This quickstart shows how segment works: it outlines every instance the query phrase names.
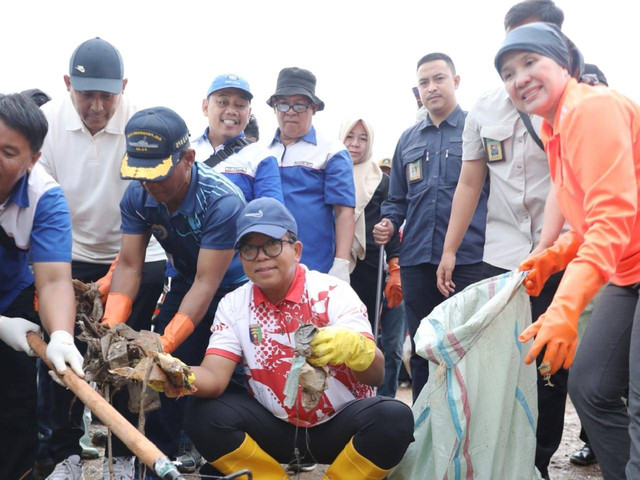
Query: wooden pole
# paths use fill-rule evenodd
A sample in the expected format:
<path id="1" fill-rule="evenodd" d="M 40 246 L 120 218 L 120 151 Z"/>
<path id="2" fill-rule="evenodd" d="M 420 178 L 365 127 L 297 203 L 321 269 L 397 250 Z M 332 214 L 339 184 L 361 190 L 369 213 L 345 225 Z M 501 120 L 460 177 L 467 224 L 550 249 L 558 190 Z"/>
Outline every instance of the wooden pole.
<path id="1" fill-rule="evenodd" d="M 130 450 L 144 463 L 163 479 L 178 479 L 182 478 L 175 467 L 159 449 L 130 423 L 83 379 L 77 376 L 70 366 L 69 365 L 64 375 L 57 374 L 65 384 Z M 54 371 L 56 370 L 46 357 L 46 344 L 37 333 L 31 332 L 26 335 L 30 346 L 50 369 Z"/>

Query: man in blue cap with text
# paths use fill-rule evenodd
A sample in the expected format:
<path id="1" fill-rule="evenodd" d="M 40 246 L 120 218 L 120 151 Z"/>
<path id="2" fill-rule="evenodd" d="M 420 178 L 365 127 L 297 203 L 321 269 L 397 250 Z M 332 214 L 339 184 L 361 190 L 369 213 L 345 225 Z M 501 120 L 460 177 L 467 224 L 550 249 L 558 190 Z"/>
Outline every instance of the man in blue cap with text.
<path id="1" fill-rule="evenodd" d="M 234 251 L 236 220 L 245 204 L 241 191 L 231 182 L 202 163 L 195 163 L 195 152 L 190 146 L 188 129 L 182 118 L 169 108 L 157 107 L 140 111 L 131 118 L 125 129 L 127 151 L 122 161 L 120 172 L 122 179 L 138 180 L 130 183 L 120 204 L 123 234 L 119 261 L 116 267 L 102 322 L 111 327 L 127 320 L 139 285 L 145 250 L 151 236 L 155 237 L 165 250 L 171 264 L 177 273 L 156 320 L 156 331 L 161 334 L 162 349 L 191 364 L 199 363 L 205 352 L 214 313 L 221 297 L 246 281 L 241 265 Z M 147 422 L 147 434 L 168 456 L 176 456 L 185 400 L 168 400 L 163 397 L 161 410 L 151 414 Z"/>
<path id="2" fill-rule="evenodd" d="M 253 97 L 248 82 L 243 78 L 231 73 L 216 76 L 208 90 L 206 98 L 202 102 L 202 110 L 208 121 L 208 126 L 202 135 L 193 142 L 197 161 L 206 163 L 217 172 L 226 176 L 241 189 L 247 202 L 259 197 L 271 197 L 283 202 L 279 168 L 275 157 L 266 148 L 251 142 L 243 135 L 251 114 L 251 101 Z"/>

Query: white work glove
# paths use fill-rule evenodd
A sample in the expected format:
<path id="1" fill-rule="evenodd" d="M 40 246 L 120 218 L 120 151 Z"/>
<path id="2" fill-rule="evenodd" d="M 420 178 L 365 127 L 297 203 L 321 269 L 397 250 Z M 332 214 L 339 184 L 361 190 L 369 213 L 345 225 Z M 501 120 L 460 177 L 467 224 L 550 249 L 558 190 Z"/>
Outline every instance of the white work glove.
<path id="1" fill-rule="evenodd" d="M 50 334 L 50 341 L 46 350 L 46 357 L 52 363 L 59 374 L 64 374 L 67 368 L 66 363 L 68 363 L 76 374 L 82 378 L 84 377 L 83 366 L 83 357 L 77 349 L 75 345 L 73 336 L 64 330 L 57 330 Z"/>
<path id="2" fill-rule="evenodd" d="M 29 345 L 26 336 L 28 332 L 32 332 L 40 333 L 41 331 L 40 326 L 23 318 L 17 317 L 12 317 L 0 316 L 0 339 L 15 350 L 24 352 L 31 356 L 36 356 L 36 354 Z"/>
<path id="3" fill-rule="evenodd" d="M 350 284 L 349 268 L 350 264 L 349 260 L 344 259 L 335 257 L 331 268 L 328 273 L 328 274 L 333 276 Z"/>

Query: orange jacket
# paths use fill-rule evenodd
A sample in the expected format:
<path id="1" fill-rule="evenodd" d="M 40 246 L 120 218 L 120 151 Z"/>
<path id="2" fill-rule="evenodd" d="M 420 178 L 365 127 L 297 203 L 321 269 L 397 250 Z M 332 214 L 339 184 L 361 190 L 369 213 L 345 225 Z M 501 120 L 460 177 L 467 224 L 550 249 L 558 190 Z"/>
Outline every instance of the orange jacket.
<path id="1" fill-rule="evenodd" d="M 640 174 L 640 107 L 622 95 L 605 87 L 594 87 L 578 83 L 571 78 L 557 106 L 553 127 L 543 121 L 541 135 L 547 152 L 551 175 L 559 205 L 572 230 L 568 235 L 577 235 L 582 241 L 576 256 L 566 269 L 577 263 L 588 263 L 600 272 L 602 285 L 608 281 L 621 286 L 640 282 L 640 224 L 639 218 Z"/>

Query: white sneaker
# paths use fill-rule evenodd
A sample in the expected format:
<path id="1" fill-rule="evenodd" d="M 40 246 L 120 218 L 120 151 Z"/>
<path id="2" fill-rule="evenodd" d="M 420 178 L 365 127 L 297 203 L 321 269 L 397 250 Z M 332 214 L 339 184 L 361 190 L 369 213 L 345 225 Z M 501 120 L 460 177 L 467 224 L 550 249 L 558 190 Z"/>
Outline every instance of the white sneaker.
<path id="1" fill-rule="evenodd" d="M 68 458 L 57 464 L 52 473 L 48 476 L 46 480 L 81 480 L 83 477 L 82 462 L 79 455 L 70 455 Z"/>
<path id="2" fill-rule="evenodd" d="M 109 461 L 106 456 L 103 460 L 103 480 L 133 480 L 135 473 L 135 457 L 131 457 L 113 457 L 113 479 L 111 476 L 109 469 Z"/>

